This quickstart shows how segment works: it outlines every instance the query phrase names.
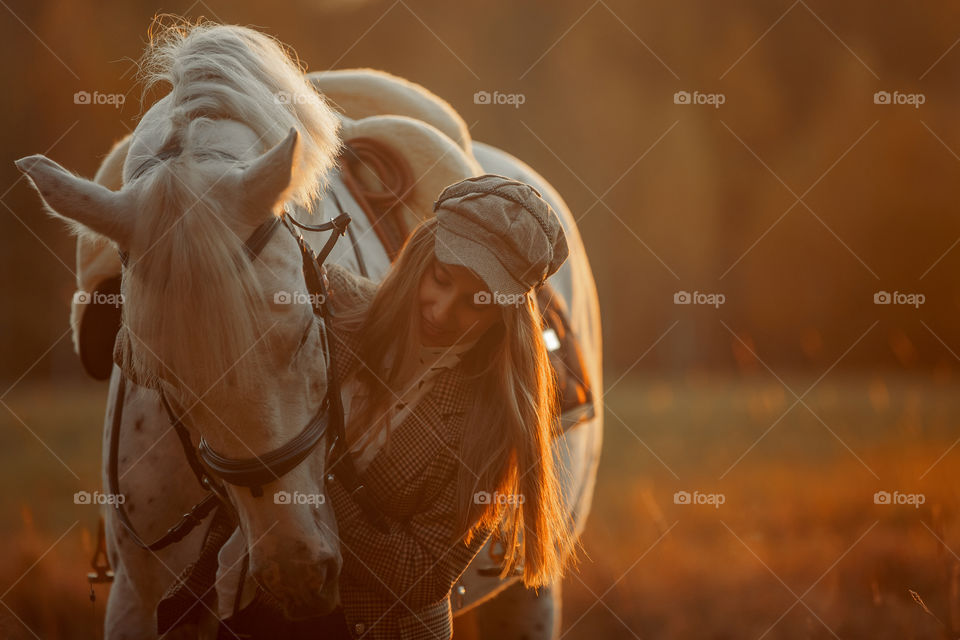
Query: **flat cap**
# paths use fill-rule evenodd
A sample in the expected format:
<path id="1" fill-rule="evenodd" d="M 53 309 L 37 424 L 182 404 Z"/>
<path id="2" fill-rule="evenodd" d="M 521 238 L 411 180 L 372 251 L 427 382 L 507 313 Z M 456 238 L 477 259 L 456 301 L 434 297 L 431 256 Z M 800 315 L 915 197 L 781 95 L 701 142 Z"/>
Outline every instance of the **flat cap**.
<path id="1" fill-rule="evenodd" d="M 549 276 L 556 272 L 568 256 L 568 248 L 562 224 L 554 211 L 537 190 L 528 184 L 495 174 L 486 174 L 460 181 L 445 188 L 434 204 L 439 227 L 435 245 L 435 257 L 443 263 L 462 265 L 472 270 L 484 281 L 493 295 L 492 301 L 501 304 L 513 304 L 511 298 L 540 288 Z"/>

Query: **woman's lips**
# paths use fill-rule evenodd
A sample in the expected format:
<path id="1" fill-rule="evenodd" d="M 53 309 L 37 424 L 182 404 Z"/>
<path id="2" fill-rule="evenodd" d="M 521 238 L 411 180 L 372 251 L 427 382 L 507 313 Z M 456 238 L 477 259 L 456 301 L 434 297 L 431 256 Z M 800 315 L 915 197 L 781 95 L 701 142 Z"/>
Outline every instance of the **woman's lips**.
<path id="1" fill-rule="evenodd" d="M 441 337 L 447 334 L 445 332 L 441 331 L 434 325 L 428 321 L 424 318 L 421 319 L 423 330 L 424 328 L 425 333 L 433 337 Z"/>

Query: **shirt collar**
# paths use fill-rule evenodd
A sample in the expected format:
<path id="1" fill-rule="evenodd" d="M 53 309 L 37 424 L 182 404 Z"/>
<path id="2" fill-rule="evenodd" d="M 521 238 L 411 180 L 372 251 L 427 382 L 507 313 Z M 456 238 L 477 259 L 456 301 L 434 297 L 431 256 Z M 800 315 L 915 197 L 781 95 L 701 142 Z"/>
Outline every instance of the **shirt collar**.
<path id="1" fill-rule="evenodd" d="M 459 343 L 452 346 L 430 346 L 421 344 L 420 347 L 421 353 L 427 355 L 426 354 L 440 356 L 446 354 L 462 354 L 471 348 L 476 344 L 477 340 L 476 339 L 466 343 Z"/>

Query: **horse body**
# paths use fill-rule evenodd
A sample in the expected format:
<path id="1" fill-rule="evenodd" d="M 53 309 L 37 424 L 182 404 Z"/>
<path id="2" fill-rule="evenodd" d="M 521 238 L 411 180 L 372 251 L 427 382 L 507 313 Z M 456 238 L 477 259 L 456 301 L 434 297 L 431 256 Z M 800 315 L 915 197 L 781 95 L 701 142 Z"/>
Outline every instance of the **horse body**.
<path id="1" fill-rule="evenodd" d="M 500 174 L 530 183 L 544 195 L 564 224 L 571 256 L 549 282 L 568 307 L 571 327 L 582 348 L 585 365 L 594 390 L 593 414 L 560 437 L 553 451 L 564 470 L 563 491 L 575 531 L 582 532 L 590 507 L 602 436 L 602 384 L 600 326 L 597 296 L 587 257 L 572 214 L 554 188 L 528 166 L 504 151 L 473 141 L 448 105 L 410 82 L 399 92 L 382 91 L 384 77 L 362 84 L 375 94 L 349 103 L 355 111 L 344 118 L 343 135 L 363 135 L 363 121 L 369 121 L 367 132 L 378 130 L 413 161 L 417 187 L 410 200 L 414 216 L 430 215 L 429 203 L 454 176 L 465 177 L 482 171 Z M 122 408 L 120 472 L 132 518 L 146 538 L 154 538 L 202 496 L 155 392 L 131 384 L 121 408 L 113 405 L 121 369 L 114 367 L 103 442 L 108 443 L 114 412 Z M 197 556 L 210 519 L 177 544 L 155 553 L 137 548 L 113 512 L 106 513 L 108 555 L 117 575 L 107 606 L 107 638 L 147 638 L 156 636 L 155 607 L 166 588 Z M 559 584 L 536 595 L 523 589 L 517 577 L 501 580 L 489 570 L 497 566 L 495 550 L 487 543 L 455 587 L 453 605 L 455 613 L 486 611 L 486 624 L 497 618 L 511 628 L 492 631 L 498 638 L 553 636 L 559 621 Z M 358 204 L 334 172 L 327 183 L 354 219 L 350 241 L 340 241 L 328 259 L 379 281 L 390 267 L 390 259 Z M 301 373 L 290 369 L 270 387 L 255 390 L 259 398 L 273 397 L 273 413 L 285 412 L 284 421 L 299 426 L 321 389 L 316 371 Z M 261 535 L 274 550 L 303 548 L 297 541 L 268 534 L 273 505 L 255 504 L 240 490 L 231 492 L 232 500 L 247 519 L 241 521 L 241 530 L 252 551 Z M 283 273 L 273 287 L 301 287 L 302 281 L 288 249 L 273 248 L 271 269 Z M 289 486 L 322 487 L 322 461 L 315 455 L 288 480 Z M 311 580 L 282 577 L 274 570 L 268 583 L 275 590 L 304 588 Z M 110 157 L 103 165 L 124 166 L 124 184 L 132 179 L 133 163 Z M 320 201 L 325 219 L 336 216 L 332 197 Z M 215 627 L 218 612 L 210 609 L 201 634 Z M 305 234 L 316 250 L 326 241 L 326 234 Z M 404 102 L 399 110 L 378 101 L 381 95 Z M 499 608 L 477 607 L 500 592 Z M 230 395 L 222 395 L 216 404 L 230 414 Z M 322 363 L 324 354 L 312 343 L 310 357 Z M 423 146 L 402 137 L 408 133 L 422 134 Z M 113 154 L 145 154 L 119 145 Z M 335 93 L 337 83 L 327 77 L 325 89 Z M 440 118 L 437 127 L 414 119 Z M 98 255 L 100 273 L 111 268 Z M 230 436 L 222 434 L 221 446 L 230 446 Z M 238 421 L 246 409 L 232 407 Z M 377 113 L 403 113 L 376 118 Z M 114 251 L 108 244 L 101 254 Z M 189 629 L 176 635 L 197 633 Z"/>

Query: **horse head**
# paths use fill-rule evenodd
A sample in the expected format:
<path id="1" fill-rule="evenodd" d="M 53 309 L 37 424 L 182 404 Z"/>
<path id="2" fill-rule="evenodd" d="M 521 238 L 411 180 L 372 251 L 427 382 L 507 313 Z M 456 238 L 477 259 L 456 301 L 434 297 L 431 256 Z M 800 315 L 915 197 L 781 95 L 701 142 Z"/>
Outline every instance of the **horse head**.
<path id="1" fill-rule="evenodd" d="M 327 390 L 327 364 L 321 319 L 315 316 L 303 273 L 300 249 L 292 233 L 273 233 L 255 257 L 245 251 L 246 238 L 279 215 L 285 205 L 313 207 L 339 149 L 338 119 L 274 40 L 253 30 L 234 26 L 201 25 L 167 30 L 146 54 L 147 85 L 165 80 L 172 89 L 143 115 L 135 130 L 124 167 L 124 186 L 116 192 L 74 175 L 41 154 L 17 160 L 17 166 L 28 175 L 51 213 L 66 220 L 76 233 L 91 233 L 114 242 L 127 260 L 123 273 L 123 328 L 129 360 L 123 364 L 139 380 L 157 387 L 195 440 L 224 458 L 257 460 L 294 439 L 317 414 Z M 328 612 L 334 605 L 341 559 L 332 507 L 323 500 L 324 448 L 321 443 L 303 461 L 254 490 L 225 482 L 216 484 L 237 516 L 254 578 L 283 605 L 291 618 Z"/>

